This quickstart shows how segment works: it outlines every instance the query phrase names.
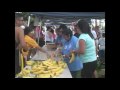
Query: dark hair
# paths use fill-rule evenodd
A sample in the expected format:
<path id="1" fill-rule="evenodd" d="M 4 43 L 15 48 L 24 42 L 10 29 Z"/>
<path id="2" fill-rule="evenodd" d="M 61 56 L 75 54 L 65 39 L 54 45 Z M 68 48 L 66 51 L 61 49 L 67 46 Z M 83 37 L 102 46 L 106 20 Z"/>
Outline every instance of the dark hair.
<path id="1" fill-rule="evenodd" d="M 29 27 L 25 27 L 24 31 L 24 35 L 28 35 L 29 33 L 33 31 L 33 29 Z"/>
<path id="2" fill-rule="evenodd" d="M 91 32 L 90 27 L 87 21 L 85 20 L 80 20 L 80 22 L 79 20 L 77 24 L 80 29 L 82 33 L 89 34 L 89 36 L 93 39 L 94 39 L 93 34 Z"/>
<path id="3" fill-rule="evenodd" d="M 21 14 L 15 13 L 15 19 L 17 19 L 23 17 L 23 15 Z"/>
<path id="4" fill-rule="evenodd" d="M 67 26 L 65 24 L 61 24 L 59 27 L 59 29 L 67 29 Z"/>
<path id="5" fill-rule="evenodd" d="M 63 35 L 71 36 L 69 37 L 71 38 L 73 34 L 71 30 L 67 28 L 65 30 L 64 28 Z"/>
<path id="6" fill-rule="evenodd" d="M 52 28 L 49 26 L 47 26 L 47 31 L 50 29 Z"/>
<path id="7" fill-rule="evenodd" d="M 53 35 L 54 31 L 52 28 L 50 31 Z"/>
<path id="8" fill-rule="evenodd" d="M 37 27 L 31 24 L 29 26 L 30 29 L 35 29 Z"/>

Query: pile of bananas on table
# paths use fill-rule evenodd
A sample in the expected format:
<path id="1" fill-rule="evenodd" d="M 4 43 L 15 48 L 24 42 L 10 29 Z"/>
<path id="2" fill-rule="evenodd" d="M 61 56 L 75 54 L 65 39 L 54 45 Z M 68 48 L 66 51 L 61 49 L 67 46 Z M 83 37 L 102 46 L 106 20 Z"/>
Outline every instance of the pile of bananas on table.
<path id="1" fill-rule="evenodd" d="M 28 61 L 26 62 L 27 66 L 30 66 L 30 68 L 25 68 L 16 76 L 23 78 L 53 78 L 57 77 L 63 72 L 67 65 L 64 61 L 61 60 L 57 61 L 50 59 L 43 61 Z"/>

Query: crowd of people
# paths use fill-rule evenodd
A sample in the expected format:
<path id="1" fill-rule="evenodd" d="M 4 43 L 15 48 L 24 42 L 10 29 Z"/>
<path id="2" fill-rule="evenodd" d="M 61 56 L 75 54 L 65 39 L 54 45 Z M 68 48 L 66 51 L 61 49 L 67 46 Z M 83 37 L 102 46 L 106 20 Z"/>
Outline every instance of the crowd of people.
<path id="1" fill-rule="evenodd" d="M 49 54 L 43 48 L 42 50 L 42 46 L 44 46 L 47 41 L 47 43 L 52 42 L 54 42 L 56 47 L 61 46 L 62 46 L 62 48 L 59 52 L 64 56 L 64 60 L 67 64 L 73 78 L 91 78 L 95 77 L 95 72 L 97 65 L 97 53 L 104 64 L 105 62 L 105 35 L 104 33 L 102 37 L 99 37 L 98 30 L 98 27 L 96 27 L 97 29 L 91 30 L 91 29 L 88 22 L 85 20 L 80 20 L 76 22 L 73 26 L 74 27 L 73 30 L 72 30 L 66 26 L 67 25 L 62 24 L 57 28 L 53 29 L 52 27 L 48 26 L 46 32 L 42 32 L 46 30 L 41 29 L 41 36 L 38 44 L 36 37 L 35 36 L 35 27 L 33 26 L 25 27 L 24 31 L 20 26 L 23 24 L 23 16 L 16 14 L 15 17 L 15 75 L 19 73 L 20 72 L 19 57 L 19 53 L 22 53 L 24 57 L 25 60 L 25 57 L 27 61 L 27 56 L 28 56 L 30 52 L 29 51 L 34 49 L 35 50 L 39 50 L 45 53 L 47 53 L 48 56 Z M 75 55 L 75 59 L 74 61 L 70 63 L 70 57 L 71 53 L 74 53 Z M 74 31 L 74 35 L 73 33 Z"/>

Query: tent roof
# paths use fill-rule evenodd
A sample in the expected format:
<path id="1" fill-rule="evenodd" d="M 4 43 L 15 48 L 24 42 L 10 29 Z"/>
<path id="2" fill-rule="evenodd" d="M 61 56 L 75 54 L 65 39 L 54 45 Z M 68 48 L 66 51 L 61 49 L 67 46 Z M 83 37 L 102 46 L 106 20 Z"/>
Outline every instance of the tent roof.
<path id="1" fill-rule="evenodd" d="M 70 23 L 78 20 L 79 19 L 84 19 L 82 18 L 86 19 L 84 18 L 89 19 L 104 19 L 105 17 L 105 12 L 30 12 L 30 13 L 39 17 L 43 17 L 43 20 L 45 23 L 48 19 L 50 21 L 47 23 L 56 24 L 60 24 L 62 22 L 66 23 Z"/>
<path id="2" fill-rule="evenodd" d="M 52 17 L 58 17 L 71 18 L 75 17 L 78 18 L 105 18 L 105 12 L 31 12 L 29 13 L 34 14 L 39 16 Z"/>

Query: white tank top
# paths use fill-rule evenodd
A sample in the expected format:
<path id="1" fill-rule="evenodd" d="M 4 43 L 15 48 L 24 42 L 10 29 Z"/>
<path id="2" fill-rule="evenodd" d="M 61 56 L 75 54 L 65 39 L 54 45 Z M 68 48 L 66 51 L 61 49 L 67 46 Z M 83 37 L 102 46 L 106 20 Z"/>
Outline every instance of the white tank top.
<path id="1" fill-rule="evenodd" d="M 53 42 L 53 37 L 51 35 L 51 39 L 48 33 L 50 32 L 48 31 L 46 31 L 45 35 L 46 41 L 50 41 Z"/>

